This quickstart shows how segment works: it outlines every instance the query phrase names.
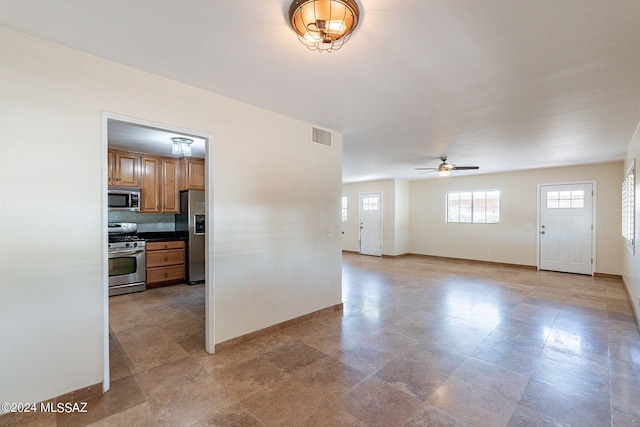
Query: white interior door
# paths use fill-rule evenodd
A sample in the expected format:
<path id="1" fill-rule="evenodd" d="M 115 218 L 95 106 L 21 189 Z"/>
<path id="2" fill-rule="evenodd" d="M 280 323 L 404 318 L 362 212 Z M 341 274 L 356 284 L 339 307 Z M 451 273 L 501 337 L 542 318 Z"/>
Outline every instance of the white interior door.
<path id="1" fill-rule="evenodd" d="M 593 183 L 580 183 L 578 184 L 540 185 L 540 224 L 539 228 L 540 238 L 540 269 L 592 275 L 593 271 Z"/>
<path id="2" fill-rule="evenodd" d="M 366 255 L 381 256 L 382 252 L 382 193 L 367 193 L 360 195 L 360 232 L 361 254 Z"/>

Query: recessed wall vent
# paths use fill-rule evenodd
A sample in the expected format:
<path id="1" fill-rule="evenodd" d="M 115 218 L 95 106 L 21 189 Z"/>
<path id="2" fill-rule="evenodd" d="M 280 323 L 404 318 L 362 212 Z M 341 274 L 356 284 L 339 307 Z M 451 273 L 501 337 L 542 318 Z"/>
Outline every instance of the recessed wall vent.
<path id="1" fill-rule="evenodd" d="M 323 145 L 328 147 L 332 147 L 331 138 L 331 133 L 332 132 L 313 127 L 312 130 L 312 142 Z"/>

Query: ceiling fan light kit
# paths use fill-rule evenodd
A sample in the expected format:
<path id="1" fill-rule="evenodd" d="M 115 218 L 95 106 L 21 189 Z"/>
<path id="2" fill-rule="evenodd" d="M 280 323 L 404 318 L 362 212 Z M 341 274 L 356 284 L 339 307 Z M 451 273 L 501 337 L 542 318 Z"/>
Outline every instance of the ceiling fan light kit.
<path id="1" fill-rule="evenodd" d="M 453 164 L 447 162 L 447 156 L 443 156 L 439 159 L 443 162 L 437 167 L 421 167 L 415 168 L 416 170 L 428 172 L 437 172 L 438 176 L 442 177 L 446 177 L 450 176 L 452 170 L 475 170 L 479 169 L 479 166 L 457 166 Z"/>
<path id="2" fill-rule="evenodd" d="M 359 8 L 355 0 L 294 0 L 289 9 L 289 20 L 300 41 L 310 50 L 325 51 L 329 52 L 340 49 L 348 40 L 358 24 L 359 18 Z"/>

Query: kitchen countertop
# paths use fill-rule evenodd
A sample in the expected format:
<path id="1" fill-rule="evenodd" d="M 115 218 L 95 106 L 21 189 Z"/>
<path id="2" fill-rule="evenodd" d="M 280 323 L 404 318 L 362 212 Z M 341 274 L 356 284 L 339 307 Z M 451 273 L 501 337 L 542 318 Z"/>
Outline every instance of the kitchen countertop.
<path id="1" fill-rule="evenodd" d="M 159 241 L 182 240 L 188 240 L 188 232 L 141 232 L 136 235 L 148 242 Z"/>

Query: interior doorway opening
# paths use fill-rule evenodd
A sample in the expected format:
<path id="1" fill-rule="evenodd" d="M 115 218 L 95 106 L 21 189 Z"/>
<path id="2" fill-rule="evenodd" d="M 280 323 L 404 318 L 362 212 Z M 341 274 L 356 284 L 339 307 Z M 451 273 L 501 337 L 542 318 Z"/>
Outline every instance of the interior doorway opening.
<path id="1" fill-rule="evenodd" d="M 204 236 L 203 262 L 204 282 L 191 280 L 204 288 L 204 347 L 210 353 L 214 353 L 214 329 L 212 311 L 213 291 L 211 257 L 212 239 L 212 188 L 208 185 L 212 167 L 211 152 L 212 136 L 201 132 L 104 112 L 102 116 L 103 224 L 104 270 L 104 353 L 103 392 L 110 390 L 110 356 L 109 279 L 112 273 L 109 261 L 109 223 L 120 220 L 140 222 L 137 232 L 141 235 L 145 233 L 156 233 L 169 236 L 174 233 L 178 234 L 175 218 L 180 217 L 181 192 L 201 186 L 204 202 L 204 212 L 194 219 L 197 235 Z M 141 198 L 140 211 L 110 210 L 109 192 L 112 188 L 122 186 L 121 182 L 126 182 L 127 186 L 140 189 Z M 130 174 L 138 178 L 147 174 L 153 177 L 136 181 L 114 181 L 120 166 L 113 157 L 113 152 L 133 154 L 134 162 Z M 179 271 L 179 265 L 169 265 L 153 266 L 153 273 Z M 183 144 L 186 139 L 192 155 L 185 155 L 185 151 L 176 151 L 174 142 L 179 138 Z M 185 255 L 184 269 L 185 273 L 183 282 L 188 282 L 188 259 Z M 177 248 L 167 248 L 167 255 L 177 252 Z M 185 243 L 184 254 L 189 252 L 187 236 Z M 163 280 L 156 277 L 156 282 Z M 182 281 L 176 278 L 175 283 Z"/>

